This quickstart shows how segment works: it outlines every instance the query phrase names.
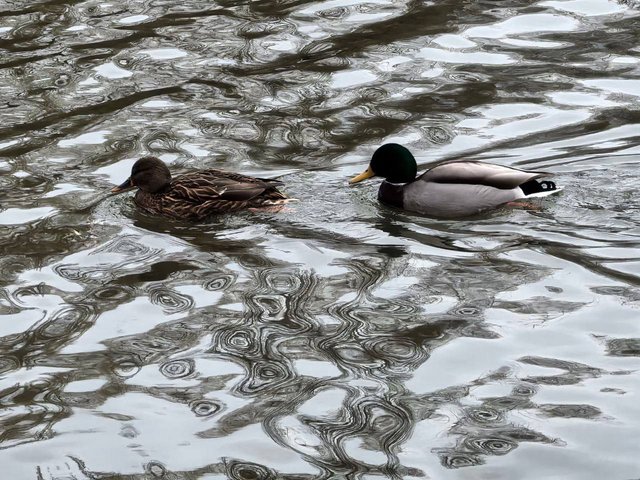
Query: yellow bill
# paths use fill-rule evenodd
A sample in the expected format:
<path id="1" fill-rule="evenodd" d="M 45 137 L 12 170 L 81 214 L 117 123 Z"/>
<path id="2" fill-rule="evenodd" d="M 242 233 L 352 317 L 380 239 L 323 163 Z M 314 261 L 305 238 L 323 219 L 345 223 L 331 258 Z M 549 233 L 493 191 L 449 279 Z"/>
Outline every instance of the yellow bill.
<path id="1" fill-rule="evenodd" d="M 353 184 L 375 176 L 375 174 L 371 168 L 370 165 L 364 172 L 356 176 L 349 181 L 349 184 Z"/>

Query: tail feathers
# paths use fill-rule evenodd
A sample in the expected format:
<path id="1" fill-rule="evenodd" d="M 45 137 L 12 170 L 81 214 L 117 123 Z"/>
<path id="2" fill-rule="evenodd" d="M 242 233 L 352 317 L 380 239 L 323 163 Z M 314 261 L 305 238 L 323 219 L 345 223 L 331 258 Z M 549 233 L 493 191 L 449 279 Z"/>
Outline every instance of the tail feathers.
<path id="1" fill-rule="evenodd" d="M 277 187 L 286 185 L 281 181 L 276 179 L 268 179 L 260 178 L 256 180 L 259 180 L 263 182 L 267 185 L 271 187 Z"/>
<path id="2" fill-rule="evenodd" d="M 266 192 L 266 193 L 265 197 L 269 199 L 288 199 L 289 197 L 275 188 L 273 188 Z"/>
<path id="3" fill-rule="evenodd" d="M 256 198 L 259 200 L 275 200 L 277 201 L 290 198 L 289 196 L 279 190 L 274 186 L 269 186 L 261 195 Z"/>
<path id="4" fill-rule="evenodd" d="M 555 182 L 546 180 L 545 181 L 531 180 L 519 186 L 526 197 L 543 197 L 560 192 L 563 188 L 556 185 Z"/>
<path id="5" fill-rule="evenodd" d="M 299 199 L 293 198 L 283 197 L 285 198 L 275 199 L 268 199 L 264 200 L 263 204 L 266 205 L 285 205 L 292 202 L 296 202 L 300 200 Z"/>

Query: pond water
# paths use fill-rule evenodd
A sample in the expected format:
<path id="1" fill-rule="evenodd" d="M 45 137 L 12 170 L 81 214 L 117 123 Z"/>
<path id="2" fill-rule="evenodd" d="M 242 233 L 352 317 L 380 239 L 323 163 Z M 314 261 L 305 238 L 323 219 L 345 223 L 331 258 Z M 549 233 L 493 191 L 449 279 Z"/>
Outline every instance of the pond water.
<path id="1" fill-rule="evenodd" d="M 292 479 L 333 478 L 471 479 L 637 479 L 640 474 L 640 239 L 640 5 L 633 1 L 584 0 L 504 1 L 291 0 L 217 1 L 193 0 L 1 0 L 0 9 L 0 477 L 10 479 Z M 452 221 L 407 214 L 377 203 L 377 180 L 349 187 L 347 179 L 363 170 L 376 147 L 392 140 L 410 147 L 423 169 L 429 162 L 458 158 L 482 159 L 522 168 L 549 170 L 565 192 L 537 202 L 537 209 L 501 209 L 482 216 Z M 109 196 L 109 188 L 124 181 L 137 157 L 156 154 L 177 174 L 200 168 L 218 168 L 283 179 L 286 193 L 300 200 L 282 212 L 240 213 L 197 224 L 154 218 L 136 210 L 130 194 Z"/>

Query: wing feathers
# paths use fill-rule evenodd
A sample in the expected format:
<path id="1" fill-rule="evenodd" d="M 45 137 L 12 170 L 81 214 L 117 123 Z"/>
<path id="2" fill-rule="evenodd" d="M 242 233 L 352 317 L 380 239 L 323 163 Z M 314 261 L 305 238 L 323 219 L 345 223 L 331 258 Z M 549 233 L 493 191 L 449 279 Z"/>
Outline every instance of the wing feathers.
<path id="1" fill-rule="evenodd" d="M 207 170 L 191 174 L 187 174 L 179 177 L 172 182 L 169 196 L 176 201 L 183 200 L 199 204 L 204 204 L 211 201 L 223 200 L 237 202 L 248 201 L 282 183 L 278 181 L 258 179 L 235 173 L 216 170 Z"/>
<path id="2" fill-rule="evenodd" d="M 454 162 L 441 164 L 434 167 L 423 174 L 420 179 L 424 181 L 438 183 L 450 183 L 484 185 L 502 189 L 512 189 L 526 182 L 539 177 L 551 175 L 545 172 L 541 172 L 525 171 L 509 167 L 479 162 L 466 162 Z"/>
<path id="3" fill-rule="evenodd" d="M 182 219 L 202 220 L 210 215 L 236 211 L 250 207 L 260 208 L 269 205 L 274 205 L 283 203 L 289 198 L 275 187 L 283 184 L 277 180 L 261 179 L 234 173 L 217 170 L 205 170 L 183 175 L 173 180 L 165 191 L 154 194 L 145 193 L 138 189 L 135 198 L 136 204 L 149 212 Z"/>

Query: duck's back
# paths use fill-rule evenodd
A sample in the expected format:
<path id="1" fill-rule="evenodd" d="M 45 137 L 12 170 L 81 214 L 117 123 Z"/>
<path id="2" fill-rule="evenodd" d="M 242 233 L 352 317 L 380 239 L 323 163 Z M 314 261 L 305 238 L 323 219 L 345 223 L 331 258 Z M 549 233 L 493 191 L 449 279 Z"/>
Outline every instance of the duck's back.
<path id="1" fill-rule="evenodd" d="M 506 166 L 475 161 L 456 161 L 440 164 L 426 171 L 419 179 L 425 182 L 484 185 L 502 189 L 511 189 L 531 180 L 547 175 L 547 172 L 528 171 Z"/>
<path id="2" fill-rule="evenodd" d="M 201 219 L 211 215 L 232 212 L 251 207 L 260 207 L 277 204 L 278 200 L 282 201 L 288 197 L 276 189 L 283 184 L 276 180 L 255 178 L 240 174 L 218 170 L 203 170 L 182 175 L 173 180 L 164 192 L 152 194 L 138 191 L 135 198 L 136 204 L 151 213 L 185 219 Z"/>
<path id="3" fill-rule="evenodd" d="M 438 165 L 428 170 L 413 182 L 406 184 L 403 193 L 403 204 L 406 209 L 434 216 L 452 218 L 473 215 L 525 197 L 525 193 L 520 186 L 547 174 L 545 172 L 527 171 L 505 166 L 473 161 L 457 161 Z"/>
<path id="4" fill-rule="evenodd" d="M 231 201 L 248 201 L 271 190 L 276 190 L 276 186 L 283 186 L 282 182 L 276 180 L 256 178 L 236 173 L 219 170 L 205 170 L 197 172 L 189 173 L 176 178 L 171 184 L 170 191 L 173 197 L 188 199 L 198 203 L 215 199 Z M 282 193 L 278 192 L 279 198 L 286 198 Z"/>

